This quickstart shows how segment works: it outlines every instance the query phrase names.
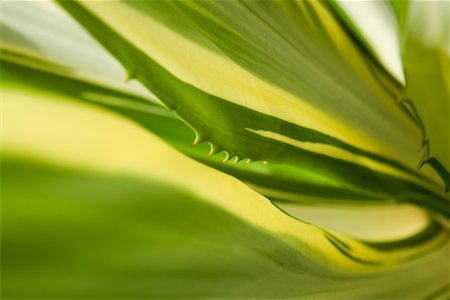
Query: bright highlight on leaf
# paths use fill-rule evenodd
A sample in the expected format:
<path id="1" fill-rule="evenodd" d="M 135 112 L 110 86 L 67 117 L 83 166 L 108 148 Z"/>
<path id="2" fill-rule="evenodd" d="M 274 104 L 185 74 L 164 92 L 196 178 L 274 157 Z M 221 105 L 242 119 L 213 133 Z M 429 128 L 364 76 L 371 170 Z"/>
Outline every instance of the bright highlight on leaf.
<path id="1" fill-rule="evenodd" d="M 439 3 L 314 1 L 63 1 L 49 2 L 8 2 L 1 5 L 5 16 L 0 22 L 3 126 L 2 145 L 3 172 L 2 297 L 6 299 L 90 298 L 115 299 L 283 298 L 306 299 L 443 299 L 450 294 L 449 249 L 449 98 L 448 14 Z M 441 11 L 434 20 L 429 13 Z"/>

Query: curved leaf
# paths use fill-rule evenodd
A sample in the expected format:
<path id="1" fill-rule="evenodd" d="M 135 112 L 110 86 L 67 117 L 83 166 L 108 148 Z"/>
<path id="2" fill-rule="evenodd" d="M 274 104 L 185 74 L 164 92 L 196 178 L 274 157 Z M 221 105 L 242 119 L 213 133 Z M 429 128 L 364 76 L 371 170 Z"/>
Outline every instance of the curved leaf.
<path id="1" fill-rule="evenodd" d="M 446 174 L 449 167 L 450 124 L 448 123 L 450 110 L 449 103 L 450 96 L 449 77 L 450 58 L 449 53 L 449 15 L 448 6 L 445 2 L 435 1 L 401 1 L 393 0 L 389 2 L 362 2 L 355 4 L 343 1 L 335 1 L 329 2 L 342 17 L 349 28 L 370 51 L 373 46 L 384 47 L 377 52 L 382 55 L 387 43 L 389 45 L 396 43 L 390 48 L 395 48 L 390 56 L 400 55 L 404 66 L 405 85 L 402 89 L 401 103 L 415 118 L 423 131 L 423 139 L 424 157 L 420 167 L 428 163 L 440 176 L 445 185 L 444 194 L 447 190 L 449 178 Z M 372 26 L 370 20 L 375 16 L 374 11 L 384 12 L 385 24 L 389 23 L 391 28 L 389 43 L 381 42 L 376 45 L 376 40 L 386 39 L 382 34 L 373 34 L 371 44 L 367 39 L 371 35 L 362 35 L 354 23 L 358 23 L 359 27 L 366 30 L 379 30 L 379 26 Z M 397 24 L 393 24 L 392 16 L 394 12 L 397 19 Z M 390 3 L 392 14 L 388 8 Z M 392 34 L 396 40 L 393 42 Z M 361 8 L 365 9 L 365 14 Z M 392 31 L 397 28 L 397 32 Z"/>
<path id="2" fill-rule="evenodd" d="M 293 219 L 276 209 L 270 202 L 235 179 L 189 159 L 173 150 L 145 131 L 126 120 L 104 110 L 62 99 L 49 97 L 39 99 L 24 92 L 9 90 L 4 99 L 5 126 L 3 146 L 5 186 L 2 255 L 3 276 L 2 293 L 4 297 L 105 298 L 111 297 L 128 298 L 194 298 L 209 297 L 236 298 L 325 297 L 331 294 L 344 298 L 377 298 L 386 296 L 411 297 L 431 295 L 441 291 L 447 283 L 448 270 L 442 261 L 447 254 L 447 234 L 442 229 L 426 242 L 386 252 L 336 233 L 328 232 Z M 423 272 L 425 265 L 429 272 Z"/>
<path id="3" fill-rule="evenodd" d="M 445 205 L 446 201 L 440 197 L 441 188 L 436 185 L 439 180 L 436 174 L 430 175 L 429 170 L 419 176 L 411 169 L 416 167 L 416 163 L 405 166 L 393 160 L 359 148 L 344 140 L 355 141 L 349 136 L 341 140 L 328 134 L 326 126 L 340 132 L 337 136 L 352 134 L 361 127 L 354 124 L 350 131 L 343 130 L 344 123 L 352 121 L 327 114 L 335 114 L 330 110 L 319 110 L 315 107 L 317 99 L 313 97 L 304 101 L 293 96 L 292 92 L 259 78 L 249 66 L 241 66 L 223 54 L 230 54 L 209 40 L 215 37 L 202 31 L 215 27 L 200 26 L 201 31 L 182 15 L 177 20 L 183 24 L 175 28 L 189 28 L 181 31 L 186 37 L 164 26 L 164 17 L 153 17 L 157 12 L 176 13 L 168 2 L 147 2 L 141 5 L 149 5 L 151 9 L 143 7 L 132 7 L 134 3 L 80 3 L 64 0 L 61 4 L 73 15 L 127 68 L 131 75 L 139 79 L 167 105 L 197 130 L 198 136 L 194 143 L 206 141 L 213 145 L 212 151 L 224 151 L 227 159 L 237 161 L 241 159 L 265 160 L 293 165 L 302 169 L 319 172 L 324 176 L 338 182 L 342 186 L 364 193 L 369 193 L 375 198 L 384 197 L 399 198 L 416 203 L 426 198 L 425 203 L 435 203 L 435 207 Z M 365 105 L 381 105 L 383 121 L 373 123 L 366 117 L 364 121 L 378 127 L 392 121 L 403 123 L 390 126 L 389 130 L 375 130 L 374 134 L 390 134 L 402 128 L 412 128 L 410 133 L 404 132 L 394 141 L 383 140 L 387 148 L 398 143 L 401 147 L 414 144 L 403 140 L 416 136 L 413 132 L 420 131 L 391 97 L 385 96 L 374 101 L 364 100 Z M 364 56 L 358 53 L 361 70 L 352 75 L 367 79 L 367 84 L 357 85 L 357 89 L 365 87 L 377 95 L 386 93 L 383 86 L 377 85 L 364 61 Z M 403 160 L 419 154 L 416 146 L 399 156 Z M 208 2 L 202 2 L 197 5 L 213 5 L 207 9 L 222 17 L 220 7 Z M 321 8 L 316 7 L 327 21 L 332 17 Z M 234 20 L 227 19 L 227 23 L 217 20 L 216 24 L 234 24 Z M 390 155 L 398 151 L 385 148 L 386 154 Z M 140 27 L 153 32 L 150 38 Z M 317 88 L 317 84 L 322 82 L 316 80 L 309 88 Z M 233 10 L 238 2 L 227 2 Z M 425 180 L 425 173 L 433 177 L 432 181 Z M 187 10 L 198 8 L 194 2 Z M 344 33 L 332 22 L 334 30 Z M 238 84 L 251 81 L 251 86 Z M 369 109 L 376 116 L 377 108 Z M 365 140 L 365 146 L 374 144 Z M 353 109 L 351 100 L 347 105 Z M 298 124 L 304 122 L 309 128 Z M 380 183 L 374 189 L 374 182 Z M 175 5 L 185 5 L 178 1 Z M 300 79 L 299 84 L 307 84 Z M 207 65 L 199 60 L 208 61 Z M 238 6 L 243 9 L 248 13 L 248 9 Z"/>
<path id="4" fill-rule="evenodd" d="M 393 202 L 392 198 L 375 198 L 369 193 L 348 188 L 314 173 L 281 164 L 264 164 L 260 162 L 250 163 L 246 161 L 236 164 L 222 164 L 220 155 L 210 157 L 206 154 L 208 150 L 203 147 L 190 147 L 189 142 L 194 135 L 187 125 L 167 112 L 165 108 L 151 102 L 146 99 L 72 78 L 42 70 L 28 67 L 32 58 L 24 56 L 22 58 L 24 65 L 12 62 L 8 57 L 3 56 L 2 64 L 3 70 L 2 83 L 4 87 L 25 90 L 39 94 L 53 94 L 60 97 L 70 97 L 74 99 L 96 104 L 129 117 L 166 140 L 179 150 L 204 163 L 233 175 L 243 180 L 254 189 L 275 200 L 305 203 L 316 205 L 322 203 L 341 204 L 346 205 L 351 202 L 357 203 L 362 201 L 368 203 L 375 202 L 379 204 Z M 446 211 L 445 204 L 438 202 L 437 210 Z M 432 203 L 420 202 L 424 206 L 433 208 Z M 409 198 L 404 200 L 400 198 L 393 201 L 410 202 Z"/>
<path id="5" fill-rule="evenodd" d="M 430 150 L 430 156 L 436 157 L 443 166 L 448 170 L 450 169 L 450 128 L 449 124 L 450 114 L 450 83 L 449 21 L 450 17 L 448 7 L 445 2 L 433 1 L 426 2 L 414 1 L 405 1 L 401 8 L 400 25 L 400 40 L 402 47 L 402 56 L 407 82 L 405 98 L 410 99 L 421 118 L 426 131 L 426 137 L 429 142 Z"/>

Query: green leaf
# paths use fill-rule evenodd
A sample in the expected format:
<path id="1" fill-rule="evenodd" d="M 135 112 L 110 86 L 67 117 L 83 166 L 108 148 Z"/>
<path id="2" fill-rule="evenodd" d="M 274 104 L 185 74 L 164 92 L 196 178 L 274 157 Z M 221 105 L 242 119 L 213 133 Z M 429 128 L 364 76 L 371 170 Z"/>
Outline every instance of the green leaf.
<path id="1" fill-rule="evenodd" d="M 12 54 L 4 51 L 2 63 L 3 71 L 2 86 L 18 90 L 25 90 L 38 94 L 52 94 L 56 97 L 68 97 L 101 106 L 129 117 L 166 140 L 179 150 L 204 163 L 231 174 L 243 180 L 254 189 L 275 200 L 287 201 L 291 203 L 301 202 L 316 205 L 321 203 L 342 204 L 346 207 L 349 202 L 363 202 L 392 203 L 392 199 L 375 198 L 341 187 L 334 182 L 310 172 L 303 171 L 286 165 L 253 163 L 242 162 L 234 165 L 228 164 L 221 164 L 221 156 L 209 157 L 205 154 L 209 151 L 203 147 L 190 147 L 188 142 L 192 139 L 193 134 L 189 127 L 169 113 L 164 108 L 141 97 L 104 87 L 60 74 L 37 68 L 33 64 L 33 58 L 26 56 L 21 56 L 21 63 L 13 62 L 10 57 L 18 57 L 17 53 Z M 44 66 L 50 64 L 45 62 Z M 26 67 L 30 65 L 34 67 Z"/>
<path id="2" fill-rule="evenodd" d="M 436 208 L 445 214 L 449 213 L 446 202 L 440 195 L 442 188 L 437 185 L 440 180 L 436 174 L 426 169 L 418 175 L 414 170 L 420 160 L 420 129 L 396 102 L 397 98 L 392 96 L 372 73 L 366 57 L 351 41 L 326 9 L 317 2 L 305 2 L 309 9 L 293 11 L 300 15 L 311 10 L 323 20 L 314 22 L 323 31 L 315 32 L 320 37 L 309 43 L 298 41 L 298 45 L 307 45 L 322 56 L 302 56 L 276 34 L 261 19 L 251 15 L 251 9 L 237 2 L 175 2 L 85 2 L 61 1 L 61 5 L 66 9 L 84 26 L 127 68 L 130 75 L 138 79 L 197 131 L 197 142 L 205 141 L 213 145 L 212 151 L 224 151 L 226 159 L 237 161 L 248 158 L 292 165 L 303 170 L 316 172 L 336 182 L 343 187 L 376 198 L 394 198 Z M 288 77 L 304 89 L 295 94 L 293 82 L 288 87 L 277 82 L 275 78 L 286 78 L 286 74 L 263 73 L 267 66 L 274 72 L 301 70 L 302 75 Z M 323 30 L 330 30 L 349 43 L 334 44 Z M 256 15 L 263 14 L 268 8 L 257 4 L 277 5 L 278 2 L 249 2 L 259 11 Z M 330 82 L 328 64 L 334 64 L 340 75 L 332 76 L 338 83 Z M 271 11 L 285 13 L 283 2 Z M 284 59 L 291 60 L 298 57 L 290 69 Z M 259 38 L 267 31 L 274 40 Z M 284 48 L 270 52 L 269 44 Z M 242 16 L 248 16 L 248 25 L 241 24 Z M 354 53 L 357 58 L 343 55 L 344 48 L 347 53 Z M 298 32 L 293 36 L 299 40 L 305 33 Z M 171 6 L 183 5 L 182 13 Z M 248 55 L 240 60 L 235 56 L 239 54 Z M 227 10 L 221 9 L 221 5 L 226 5 Z M 248 28 L 260 28 L 249 32 Z M 345 97 L 346 109 L 342 106 Z M 319 91 L 329 95 L 318 95 Z M 286 58 L 279 58 L 282 52 Z M 358 81 L 348 82 L 352 78 Z M 361 130 L 364 134 L 354 132 Z"/>
<path id="3" fill-rule="evenodd" d="M 254 163 L 243 161 L 238 164 L 223 164 L 221 154 L 211 157 L 206 154 L 210 151 L 208 145 L 201 145 L 197 147 L 190 147 L 195 133 L 183 122 L 177 118 L 163 107 L 152 102 L 149 99 L 91 82 L 87 79 L 73 78 L 72 74 L 58 71 L 62 68 L 52 62 L 45 61 L 22 53 L 3 50 L 1 59 L 2 65 L 2 85 L 7 88 L 20 89 L 26 90 L 37 94 L 48 93 L 94 104 L 104 107 L 128 117 L 155 133 L 184 153 L 202 162 L 238 177 L 252 185 L 255 189 L 269 191 L 273 194 L 277 192 L 285 192 L 276 197 L 287 200 L 294 198 L 296 194 L 320 197 L 327 196 L 326 200 L 341 199 L 358 201 L 362 199 L 368 201 L 374 198 L 337 186 L 335 182 L 314 173 L 300 170 L 286 165 Z M 323 198 L 317 198 L 315 202 L 321 202 Z"/>
<path id="4" fill-rule="evenodd" d="M 10 60 L 12 55 L 4 52 L 2 63 L 2 86 L 8 90 L 25 92 L 41 97 L 51 96 L 56 99 L 69 99 L 95 104 L 128 117 L 163 138 L 176 148 L 196 159 L 214 167 L 238 177 L 254 189 L 276 201 L 277 205 L 295 216 L 312 223 L 322 225 L 329 229 L 336 229 L 366 239 L 372 239 L 383 240 L 392 237 L 392 232 L 400 232 L 399 239 L 418 233 L 429 221 L 428 216 L 419 210 L 413 211 L 409 208 L 393 208 L 391 199 L 378 199 L 364 198 L 364 195 L 356 195 L 313 173 L 302 172 L 284 165 L 255 163 L 230 165 L 220 163 L 217 157 L 211 158 L 205 155 L 207 149 L 188 146 L 193 134 L 188 126 L 167 112 L 164 108 L 150 102 L 145 99 L 104 87 L 40 69 L 33 64 L 34 60 L 27 56 L 21 56 L 21 63 L 14 63 Z M 364 201 L 365 205 L 358 208 L 357 213 L 352 215 L 346 212 L 351 208 L 348 203 Z M 386 227 L 395 227 L 397 231 L 378 230 L 374 231 L 370 229 L 379 227 L 375 225 L 382 217 Z M 320 204 L 330 204 L 343 206 L 343 210 L 335 207 L 321 208 Z M 303 206 L 295 207 L 297 203 L 314 206 L 307 209 Z M 387 201 L 390 205 L 386 207 L 379 207 Z M 50 63 L 42 63 L 38 66 L 46 66 Z M 356 223 L 361 225 L 357 228 L 353 227 Z M 349 223 L 341 222 L 342 218 Z M 399 223 L 394 220 L 405 220 Z M 377 206 L 370 205 L 373 201 Z M 18 57 L 17 53 L 12 57 Z M 326 213 L 322 213 L 325 208 Z"/>
<path id="5" fill-rule="evenodd" d="M 180 154 L 135 124 L 106 110 L 58 96 L 30 93 L 25 90 L 5 89 L 3 103 L 5 129 L 3 139 L 3 198 L 2 263 L 2 297 L 7 298 L 198 298 L 260 298 L 303 297 L 307 298 L 336 296 L 347 299 L 391 297 L 406 298 L 426 296 L 445 293 L 448 270 L 442 262 L 448 252 L 448 237 L 445 230 L 440 229 L 420 243 L 385 251 L 334 232 L 325 231 L 287 216 L 262 197 L 232 177 L 207 167 Z"/>
<path id="6" fill-rule="evenodd" d="M 5 20 L 10 32 L 1 36 L 2 84 L 8 87 L 31 90 L 37 93 L 54 93 L 102 106 L 129 117 L 158 135 L 183 152 L 209 165 L 238 177 L 252 185 L 255 189 L 269 193 L 273 197 L 285 199 L 302 199 L 294 195 L 299 194 L 318 197 L 314 202 L 328 201 L 333 199 L 374 200 L 374 195 L 365 195 L 365 191 L 360 191 L 340 186 L 335 182 L 314 171 L 301 169 L 289 165 L 275 164 L 250 163 L 250 160 L 236 161 L 226 164 L 220 162 L 227 156 L 223 153 L 209 157 L 207 153 L 211 150 L 209 145 L 205 144 L 194 147 L 189 147 L 194 139 L 194 133 L 188 126 L 155 102 L 152 98 L 142 94 L 135 86 L 130 86 L 130 80 L 125 85 L 121 80 L 124 76 L 121 71 L 108 65 L 114 65 L 94 42 L 85 37 L 81 28 L 76 28 L 68 16 L 56 14 L 58 7 L 30 3 L 12 2 L 4 6 L 9 18 Z M 88 48 L 83 52 L 91 53 L 94 57 L 83 58 L 90 64 L 76 64 L 72 58 L 77 56 L 79 49 Z M 46 23 L 50 16 L 63 24 L 56 32 Z M 114 87 L 98 79 L 106 76 L 98 70 L 110 69 L 107 78 L 113 77 Z M 48 35 L 54 36 L 51 41 L 53 45 L 49 47 L 44 41 L 35 36 Z M 79 38 L 68 43 L 64 41 L 67 34 L 79 36 Z M 96 77 L 89 76 L 89 73 L 96 73 Z M 30 5 L 34 7 L 30 16 Z M 64 53 L 65 57 L 59 57 L 60 53 Z M 35 35 L 30 34 L 31 28 Z M 92 71 L 92 65 L 97 66 Z M 21 21 L 25 18 L 26 22 Z"/>
<path id="7" fill-rule="evenodd" d="M 401 31 L 402 56 L 407 84 L 404 97 L 410 100 L 420 116 L 426 131 L 426 139 L 429 143 L 431 157 L 436 157 L 443 166 L 448 170 L 450 169 L 450 128 L 449 124 L 450 114 L 450 95 L 449 76 L 450 72 L 449 39 L 449 13 L 448 6 L 445 2 L 433 1 L 426 2 L 420 1 L 406 1 L 401 7 L 400 15 L 404 16 L 399 19 Z"/>
<path id="8" fill-rule="evenodd" d="M 438 173 L 445 185 L 445 194 L 449 186 L 448 181 L 449 156 L 450 134 L 448 121 L 450 112 L 449 101 L 450 97 L 449 76 L 450 57 L 449 52 L 449 13 L 446 3 L 437 1 L 401 1 L 393 0 L 389 2 L 363 2 L 355 4 L 343 1 L 334 1 L 330 2 L 335 10 L 339 13 L 352 33 L 362 42 L 368 51 L 373 51 L 373 46 L 379 46 L 378 54 L 389 52 L 385 45 L 395 44 L 389 56 L 401 55 L 406 83 L 402 90 L 402 94 L 400 104 L 414 116 L 423 131 L 423 143 L 421 148 L 425 149 L 423 160 L 419 167 L 421 167 L 427 163 Z M 383 42 L 384 35 L 373 33 L 374 40 L 368 41 L 368 35 L 363 35 L 354 22 L 367 31 L 379 30 L 379 26 L 373 26 L 371 20 L 377 11 L 382 12 L 382 16 L 391 29 L 390 38 Z M 393 24 L 392 15 L 396 16 L 396 24 Z M 393 12 L 389 12 L 389 3 Z M 398 30 L 392 34 L 393 29 Z"/>
<path id="9" fill-rule="evenodd" d="M 124 82 L 126 74 L 120 64 L 112 57 L 67 14 L 51 1 L 28 2 L 18 1 L 12 1 L 2 4 L 2 20 L 0 20 L 0 26 L 2 30 L 0 47 L 2 52 L 2 59 L 8 59 L 24 63 L 31 63 L 22 56 L 37 58 L 32 66 L 46 69 L 46 70 L 84 80 L 108 87 L 112 87 L 130 93 L 146 97 L 152 99 L 151 94 L 137 82 Z M 52 62 L 47 68 L 42 64 L 36 64 L 41 61 Z M 21 56 L 10 56 L 14 53 Z"/>
<path id="10" fill-rule="evenodd" d="M 311 223 L 322 228 L 329 230 L 342 232 L 360 240 L 367 242 L 384 244 L 401 240 L 405 242 L 409 240 L 422 237 L 427 238 L 431 232 L 440 227 L 429 217 L 425 211 L 410 205 L 397 205 L 399 204 L 385 205 L 368 204 L 362 205 L 353 205 L 349 204 L 345 205 L 320 205 L 275 201 L 275 205 L 290 215 L 302 221 Z"/>
<path id="11" fill-rule="evenodd" d="M 315 203 L 329 202 L 334 203 L 338 202 L 382 201 L 393 202 L 392 193 L 397 193 L 399 181 L 394 179 L 388 186 L 386 181 L 384 188 L 389 190 L 390 196 L 383 195 L 371 184 L 365 183 L 371 190 L 359 187 L 360 183 L 350 185 L 334 175 L 327 177 L 314 167 L 307 169 L 302 166 L 274 162 L 264 165 L 257 163 L 248 164 L 249 159 L 238 161 L 235 156 L 231 163 L 225 164 L 220 163 L 228 154 L 219 154 L 212 157 L 204 156 L 210 150 L 208 144 L 193 148 L 188 146 L 194 137 L 186 125 L 168 114 L 150 98 L 141 96 L 134 86 L 123 85 L 120 80 L 114 79 L 120 90 L 114 89 L 89 77 L 84 69 L 72 72 L 76 65 L 68 57 L 81 47 L 78 40 L 71 43 L 56 43 L 64 38 L 57 35 L 53 42 L 60 51 L 66 53 L 66 59 L 57 60 L 48 54 L 6 41 L 1 42 L 9 47 L 2 49 L 3 73 L 8 85 L 15 85 L 21 89 L 26 81 L 27 86 L 68 95 L 77 99 L 98 104 L 128 116 L 160 136 L 183 152 L 209 165 L 236 176 L 246 182 L 252 187 L 273 199 L 287 201 Z M 35 6 L 33 18 L 28 18 L 29 26 L 41 34 L 49 34 L 44 21 L 47 11 Z M 8 25 L 15 31 L 11 36 L 24 41 L 29 40 L 32 36 L 21 36 L 26 33 L 21 22 L 17 22 L 18 18 L 9 21 Z M 395 201 L 416 203 L 418 198 L 422 205 L 430 206 L 428 199 L 424 200 L 414 194 L 410 196 L 394 197 Z M 30 11 L 16 6 L 21 3 L 13 3 L 8 12 L 13 16 L 20 17 Z M 92 42 L 88 43 L 90 51 L 97 57 L 105 56 Z M 74 31 L 78 35 L 83 36 L 79 31 L 69 26 L 61 28 L 62 33 Z M 440 200 L 436 200 L 442 211 L 446 211 L 445 204 Z M 30 44 L 42 45 L 42 41 L 35 38 Z M 120 72 L 114 72 L 114 77 L 121 78 Z M 313 196 L 307 200 L 303 195 Z M 85 43 L 86 38 L 79 38 Z M 405 184 L 400 182 L 400 186 Z"/>
<path id="12" fill-rule="evenodd" d="M 358 45 L 365 54 L 370 57 L 370 61 L 375 73 L 384 84 L 393 84 L 393 89 L 398 91 L 404 86 L 405 80 L 403 72 L 403 67 L 400 55 L 400 46 L 398 42 L 398 26 L 396 18 L 396 14 L 392 9 L 389 2 L 385 1 L 365 1 L 353 2 L 338 0 L 324 1 L 324 5 L 328 5 L 333 12 L 338 15 L 337 19 L 343 27 L 352 38 L 353 42 Z"/>

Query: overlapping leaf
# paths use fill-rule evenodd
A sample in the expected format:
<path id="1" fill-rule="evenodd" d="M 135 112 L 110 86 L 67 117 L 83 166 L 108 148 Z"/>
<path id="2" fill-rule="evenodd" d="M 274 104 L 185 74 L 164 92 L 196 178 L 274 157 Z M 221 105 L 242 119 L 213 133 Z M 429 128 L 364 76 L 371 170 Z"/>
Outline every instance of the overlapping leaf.
<path id="1" fill-rule="evenodd" d="M 448 270 L 442 262 L 448 259 L 448 237 L 445 229 L 433 222 L 420 210 L 392 212 L 395 216 L 412 217 L 414 221 L 406 224 L 407 233 L 395 234 L 389 226 L 378 229 L 371 239 L 365 223 L 361 223 L 361 241 L 290 218 L 267 200 L 234 179 L 181 156 L 139 127 L 102 109 L 76 103 L 80 100 L 102 106 L 131 118 L 189 155 L 259 186 L 260 190 L 272 196 L 308 202 L 301 193 L 356 193 L 373 200 L 375 196 L 404 195 L 391 201 L 409 201 L 420 200 L 419 204 L 446 212 L 446 203 L 429 191 L 421 179 L 397 174 L 391 178 L 376 175 L 383 195 L 365 190 L 351 177 L 316 175 L 319 165 L 307 170 L 302 165 L 254 164 L 219 165 L 217 155 L 209 161 L 199 155 L 204 149 L 189 148 L 187 144 L 192 134 L 187 125 L 168 113 L 138 88 L 125 86 L 114 88 L 61 65 L 51 59 L 5 46 L 2 41 L 2 89 L 4 117 L 3 176 L 5 206 L 2 251 L 2 296 L 27 298 L 110 297 L 137 298 L 255 298 L 280 297 L 305 298 L 339 297 L 347 299 L 374 298 L 433 298 L 446 295 L 448 288 Z M 213 51 L 223 55 L 214 44 L 208 44 L 195 29 L 177 21 L 181 15 L 159 13 L 172 8 L 163 2 L 137 2 L 131 4 L 156 6 L 153 17 L 165 25 Z M 328 228 L 348 229 L 335 216 L 326 221 L 327 212 L 312 211 L 313 220 Z M 258 78 L 264 78 L 251 63 L 231 58 Z M 363 157 L 371 154 L 349 145 L 337 142 L 339 146 Z M 387 84 L 392 78 L 376 63 L 373 70 Z M 263 119 L 271 129 L 278 124 L 266 115 L 253 125 L 261 126 Z M 409 168 L 377 156 L 388 165 L 405 171 Z M 295 216 L 307 219 L 308 211 L 295 206 L 290 212 L 301 211 Z M 276 132 L 287 134 L 294 128 L 294 139 L 298 129 L 289 125 Z M 310 138 L 325 137 L 303 128 L 302 134 L 311 133 Z M 322 142 L 334 143 L 338 141 L 326 137 Z M 130 47 L 129 55 L 141 53 Z M 336 190 L 316 190 L 325 186 Z M 401 190 L 396 195 L 393 190 L 398 185 Z M 391 191 L 385 184 L 392 179 Z M 290 204 L 278 203 L 284 210 Z M 364 211 L 359 218 L 371 216 Z M 15 32 L 8 37 L 21 37 Z M 13 43 L 26 43 L 26 38 Z M 155 82 L 163 87 L 168 82 Z M 352 218 L 350 210 L 344 218 Z M 227 136 L 219 131 L 217 137 Z M 366 165 L 365 159 L 357 164 Z M 145 63 L 147 58 L 136 62 Z"/>
<path id="2" fill-rule="evenodd" d="M 79 298 L 107 297 L 142 298 L 210 298 L 325 297 L 332 295 L 347 298 L 431 296 L 445 292 L 447 269 L 441 262 L 447 256 L 446 233 L 440 229 L 425 241 L 386 252 L 336 233 L 328 232 L 290 218 L 274 207 L 264 198 L 233 178 L 193 161 L 178 153 L 141 128 L 114 114 L 59 96 L 31 93 L 25 90 L 4 90 L 5 131 L 3 144 L 5 192 L 2 264 L 3 268 L 2 295 L 6 297 Z M 431 272 L 422 272 L 425 265 Z"/>
<path id="3" fill-rule="evenodd" d="M 31 16 L 28 7 L 33 4 L 12 3 L 4 8 L 10 17 L 4 21 L 10 29 L 10 35 L 2 35 L 2 60 L 5 85 L 19 85 L 23 88 L 33 88 L 55 92 L 81 100 L 99 104 L 129 117 L 151 130 L 185 153 L 205 163 L 234 175 L 249 183 L 252 187 L 275 200 L 306 202 L 304 195 L 313 196 L 308 202 L 314 203 L 342 201 L 346 203 L 350 201 L 385 201 L 392 202 L 391 198 L 384 198 L 351 186 L 344 186 L 338 181 L 325 177 L 314 170 L 307 170 L 293 166 L 274 163 L 264 165 L 260 163 L 248 164 L 250 160 L 225 164 L 219 163 L 227 155 L 221 154 L 211 157 L 205 156 L 210 149 L 206 144 L 193 148 L 189 146 L 194 137 L 188 126 L 166 112 L 164 108 L 154 103 L 152 98 L 143 94 L 141 90 L 123 83 L 123 72 L 108 58 L 106 54 L 76 28 L 67 17 L 55 13 L 47 7 L 39 5 L 33 7 Z M 52 31 L 46 20 L 47 14 L 66 26 L 60 27 L 58 32 Z M 83 58 L 89 63 L 77 65 L 73 58 L 80 52 L 90 54 Z M 44 41 L 39 39 L 40 34 L 52 36 L 52 47 L 48 47 Z M 67 42 L 64 37 L 69 34 L 78 37 Z M 102 78 L 106 75 L 104 69 L 110 70 L 106 77 L 111 79 L 107 82 Z M 57 49 L 66 56 L 54 55 Z M 90 67 L 95 60 L 100 67 Z M 28 22 L 17 21 L 25 18 Z M 111 83 L 120 88 L 112 88 Z"/>
<path id="4" fill-rule="evenodd" d="M 190 147 L 195 135 L 187 125 L 165 111 L 164 107 L 156 105 L 151 97 L 144 95 L 133 86 L 128 85 L 132 82 L 123 83 L 124 73 L 108 58 L 107 54 L 88 38 L 82 35 L 82 29 L 77 29 L 67 16 L 55 14 L 54 7 L 27 3 L 11 2 L 3 8 L 9 17 L 3 21 L 9 29 L 9 34 L 3 34 L 1 44 L 4 84 L 28 89 L 32 88 L 41 91 L 55 92 L 81 100 L 99 104 L 129 117 L 151 130 L 185 153 L 208 164 L 232 174 L 250 183 L 259 190 L 269 191 L 273 197 L 286 199 L 287 195 L 293 199 L 297 193 L 313 196 L 326 196 L 330 198 L 374 200 L 374 195 L 369 196 L 344 187 L 338 186 L 336 182 L 322 176 L 313 171 L 304 170 L 289 166 L 277 164 L 264 165 L 260 163 L 247 165 L 251 160 L 245 160 L 238 164 L 221 164 L 222 159 L 227 156 L 221 154 L 210 157 L 205 155 L 211 150 L 206 144 L 194 148 Z M 47 24 L 49 18 L 65 25 L 55 31 Z M 78 52 L 90 54 L 83 58 L 84 64 L 76 64 Z M 51 36 L 52 47 L 48 47 L 47 42 L 38 38 L 42 35 Z M 79 37 L 67 42 L 66 35 Z M 109 78 L 109 85 L 105 83 L 105 78 Z"/>
<path id="5" fill-rule="evenodd" d="M 393 44 L 394 52 L 391 56 L 401 56 L 404 68 L 402 76 L 406 83 L 402 90 L 402 95 L 399 104 L 409 110 L 415 117 L 423 132 L 423 140 L 424 158 L 420 167 L 427 164 L 438 172 L 447 189 L 450 184 L 449 166 L 450 150 L 449 116 L 450 112 L 449 101 L 450 97 L 449 76 L 450 72 L 449 39 L 449 13 L 447 3 L 440 1 L 399 1 L 393 0 L 389 2 L 361 2 L 355 5 L 342 1 L 334 1 L 330 2 L 336 10 L 340 13 L 349 29 L 355 35 L 365 44 L 365 48 L 369 51 L 375 46 L 385 47 Z M 369 41 L 367 35 L 363 35 L 358 29 L 363 28 L 370 30 L 379 28 L 366 20 L 368 15 L 373 16 L 375 11 L 384 11 L 392 32 L 387 43 L 381 34 L 377 35 L 378 40 Z M 392 17 L 395 12 L 396 20 Z M 353 16 L 353 20 L 349 16 Z"/>
<path id="6" fill-rule="evenodd" d="M 432 1 L 428 3 L 417 1 L 409 1 L 399 5 L 398 13 L 400 32 L 400 42 L 402 46 L 402 55 L 405 72 L 408 82 L 405 93 L 405 98 L 412 103 L 420 116 L 426 132 L 426 139 L 430 149 L 429 157 L 435 157 L 447 171 L 450 167 L 450 89 L 449 84 L 450 80 L 449 23 L 450 16 L 447 3 L 438 1 Z"/>
<path id="7" fill-rule="evenodd" d="M 285 8 L 286 2 L 178 2 L 148 2 L 80 3 L 63 0 L 62 5 L 100 41 L 128 70 L 131 76 L 137 78 L 197 131 L 197 142 L 206 141 L 212 144 L 212 152 L 224 150 L 227 160 L 251 159 L 281 162 L 301 169 L 317 172 L 342 186 L 376 198 L 394 198 L 435 207 L 445 213 L 446 201 L 439 196 L 443 188 L 437 175 L 426 170 L 418 177 L 414 170 L 423 155 L 417 151 L 422 143 L 420 126 L 413 122 L 414 117 L 399 104 L 400 86 L 386 73 L 373 68 L 371 60 L 352 41 L 327 8 L 318 2 L 306 2 L 296 10 Z M 285 19 L 274 16 L 291 14 L 309 17 L 297 18 L 311 24 L 294 27 L 295 16 Z M 286 26 L 290 35 L 290 42 L 277 26 Z M 273 13 L 273 18 L 263 14 L 269 10 Z M 313 33 L 316 39 L 305 39 Z"/>

